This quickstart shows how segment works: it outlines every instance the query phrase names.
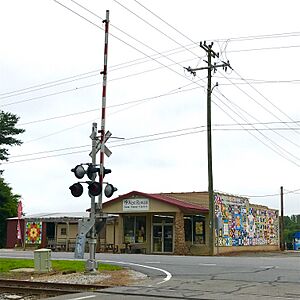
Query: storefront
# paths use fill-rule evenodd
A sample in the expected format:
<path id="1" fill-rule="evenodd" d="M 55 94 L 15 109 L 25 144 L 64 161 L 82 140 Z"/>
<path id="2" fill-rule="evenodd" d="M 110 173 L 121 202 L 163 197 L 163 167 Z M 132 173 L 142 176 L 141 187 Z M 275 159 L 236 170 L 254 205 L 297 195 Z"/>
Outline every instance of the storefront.
<path id="1" fill-rule="evenodd" d="M 21 247 L 25 249 L 48 248 L 54 251 L 74 251 L 77 233 L 78 233 L 78 221 L 89 217 L 89 212 L 71 212 L 67 213 L 47 213 L 49 214 L 42 213 L 34 215 L 23 216 L 20 220 L 20 227 L 21 233 L 18 238 L 17 225 L 18 217 L 7 219 L 7 238 L 6 247 L 9 248 Z M 105 219 L 96 223 L 97 239 L 97 243 L 96 247 L 98 251 L 104 251 L 106 246 L 105 234 L 106 230 L 105 225 L 107 221 L 111 223 L 115 218 L 112 216 L 105 216 Z"/>
<path id="2" fill-rule="evenodd" d="M 114 224 L 114 235 L 113 242 L 109 231 L 112 232 L 111 226 L 107 224 L 106 237 L 111 240 L 121 253 L 157 253 L 187 255 L 208 255 L 209 230 L 208 206 L 208 192 L 150 194 L 134 191 L 127 194 L 122 195 L 103 204 L 104 213 L 119 214 L 118 222 Z M 214 254 L 236 251 L 272 251 L 279 250 L 278 211 L 264 206 L 250 204 L 248 198 L 225 194 L 215 194 L 215 219 Z"/>
<path id="3" fill-rule="evenodd" d="M 134 191 L 114 199 L 103 204 L 103 209 L 105 213 L 109 213 L 113 212 L 119 215 L 118 225 L 116 230 L 117 234 L 115 241 L 120 252 L 143 253 L 188 254 L 192 246 L 197 247 L 199 252 L 205 253 L 208 251 L 207 246 L 206 237 L 208 233 L 206 224 L 208 216 L 208 209 L 198 204 L 180 200 L 165 194 L 148 194 Z M 109 224 L 106 229 L 109 230 Z"/>
<path id="4" fill-rule="evenodd" d="M 96 252 L 142 253 L 188 255 L 208 255 L 209 251 L 208 247 L 210 238 L 209 221 L 209 197 L 207 192 L 175 193 L 169 193 L 151 194 L 133 191 L 103 203 L 103 218 L 96 222 L 97 245 L 96 243 Z M 265 206 L 251 204 L 248 198 L 222 193 L 214 193 L 214 254 L 242 251 L 272 251 L 279 250 L 279 223 L 278 210 L 271 209 Z M 21 239 L 17 239 L 17 218 L 11 218 L 7 220 L 7 248 L 18 246 L 39 248 L 46 247 L 58 251 L 73 251 L 78 230 L 78 221 L 89 216 L 88 212 L 77 213 L 40 214 L 21 218 Z"/>

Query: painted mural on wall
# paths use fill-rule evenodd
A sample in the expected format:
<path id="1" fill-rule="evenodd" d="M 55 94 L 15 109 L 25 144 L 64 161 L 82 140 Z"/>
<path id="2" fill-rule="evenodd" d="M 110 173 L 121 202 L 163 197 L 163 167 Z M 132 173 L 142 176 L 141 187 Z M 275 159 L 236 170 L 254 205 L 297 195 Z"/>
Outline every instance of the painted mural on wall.
<path id="1" fill-rule="evenodd" d="M 255 206 L 250 204 L 247 198 L 241 198 L 233 196 L 215 194 L 216 238 L 216 242 L 221 246 L 241 246 L 264 245 L 278 245 L 279 240 L 278 233 L 279 220 L 278 217 L 278 211 Z"/>
<path id="2" fill-rule="evenodd" d="M 26 230 L 25 243 L 28 244 L 41 244 L 42 234 L 42 222 L 26 222 Z"/>

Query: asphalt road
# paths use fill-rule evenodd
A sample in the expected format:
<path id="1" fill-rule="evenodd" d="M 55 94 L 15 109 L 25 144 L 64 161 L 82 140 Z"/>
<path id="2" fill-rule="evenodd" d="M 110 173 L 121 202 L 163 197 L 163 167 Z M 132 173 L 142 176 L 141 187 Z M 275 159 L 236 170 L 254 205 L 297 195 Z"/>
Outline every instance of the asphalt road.
<path id="1" fill-rule="evenodd" d="M 219 299 L 300 299 L 300 253 L 293 253 L 251 254 L 231 257 L 183 256 L 150 255 L 134 254 L 96 254 L 96 260 L 127 266 L 137 271 L 147 274 L 149 279 L 135 286 L 107 289 L 106 293 L 100 294 L 87 293 L 54 298 L 57 299 L 74 299 L 79 300 L 90 299 L 138 299 Z M 33 258 L 33 252 L 27 251 L 16 251 L 0 249 L 0 257 L 22 257 Z M 52 252 L 52 259 L 73 259 L 73 253 Z"/>

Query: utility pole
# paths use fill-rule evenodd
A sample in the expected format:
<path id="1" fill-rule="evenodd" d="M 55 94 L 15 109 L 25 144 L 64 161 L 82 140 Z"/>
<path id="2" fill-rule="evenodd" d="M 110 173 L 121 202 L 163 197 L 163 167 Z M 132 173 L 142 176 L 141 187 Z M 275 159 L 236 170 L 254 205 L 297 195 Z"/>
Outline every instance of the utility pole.
<path id="1" fill-rule="evenodd" d="M 216 72 L 216 68 L 222 67 L 226 71 L 228 66 L 230 69 L 231 67 L 228 60 L 228 62 L 221 61 L 223 62 L 220 64 L 212 63 L 212 58 L 219 58 L 219 54 L 212 49 L 213 43 L 209 45 L 206 44 L 206 41 L 200 42 L 200 46 L 207 54 L 208 60 L 206 61 L 207 65 L 206 67 L 197 68 L 193 69 L 191 67 L 185 68 L 188 71 L 195 76 L 197 70 L 208 70 L 207 95 L 207 144 L 208 166 L 208 182 L 209 204 L 209 255 L 214 255 L 215 226 L 215 208 L 213 186 L 213 181 L 212 158 L 212 146 L 211 123 L 211 98 L 212 90 L 211 83 L 212 71 Z"/>
<path id="2" fill-rule="evenodd" d="M 280 247 L 281 251 L 283 251 L 285 250 L 284 237 L 284 212 L 283 195 L 283 188 L 281 185 L 280 190 L 280 195 L 281 201 L 280 199 L 281 206 L 280 204 L 281 208 L 280 225 Z"/>

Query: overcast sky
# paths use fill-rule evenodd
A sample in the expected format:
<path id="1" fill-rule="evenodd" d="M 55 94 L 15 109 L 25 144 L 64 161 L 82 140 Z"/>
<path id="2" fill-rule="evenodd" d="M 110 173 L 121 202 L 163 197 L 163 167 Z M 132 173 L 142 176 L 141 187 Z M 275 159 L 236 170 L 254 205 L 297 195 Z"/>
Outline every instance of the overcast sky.
<path id="1" fill-rule="evenodd" d="M 124 140 L 110 139 L 107 145 L 113 153 L 110 158 L 105 157 L 105 166 L 113 171 L 104 178 L 118 188 L 115 196 L 135 190 L 148 193 L 207 191 L 206 96 L 207 71 L 198 71 L 195 77 L 187 72 L 184 67 L 206 67 L 206 52 L 198 46 L 200 41 L 214 42 L 213 49 L 221 54 L 215 63 L 229 60 L 233 70 L 218 69 L 212 78 L 213 90 L 212 102 L 214 190 L 233 194 L 250 196 L 250 202 L 261 204 L 278 209 L 280 202 L 280 186 L 284 187 L 285 215 L 300 214 L 300 150 L 300 92 L 299 59 L 300 41 L 299 0 L 276 1 L 203 1 L 195 0 L 177 1 L 121 0 L 83 1 L 59 0 L 62 5 L 52 0 L 13 0 L 7 1 L 1 0 L 0 7 L 1 45 L 0 50 L 0 109 L 20 116 L 19 126 L 27 131 L 19 137 L 24 145 L 11 148 L 9 162 L 1 165 L 5 179 L 16 193 L 21 195 L 25 213 L 83 211 L 91 205 L 86 186 L 81 198 L 73 198 L 68 187 L 77 180 L 70 170 L 78 164 L 90 162 L 92 122 L 97 122 L 100 128 L 101 108 L 104 32 L 105 11 L 110 10 L 110 31 L 108 51 L 108 69 L 106 129 Z"/>

